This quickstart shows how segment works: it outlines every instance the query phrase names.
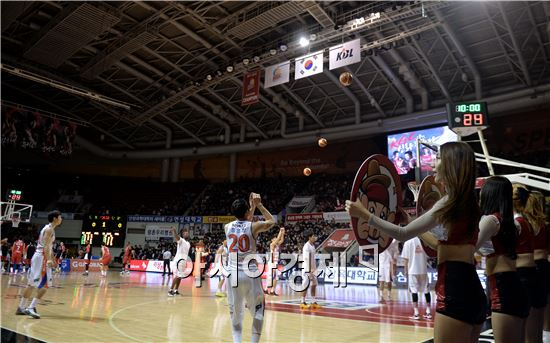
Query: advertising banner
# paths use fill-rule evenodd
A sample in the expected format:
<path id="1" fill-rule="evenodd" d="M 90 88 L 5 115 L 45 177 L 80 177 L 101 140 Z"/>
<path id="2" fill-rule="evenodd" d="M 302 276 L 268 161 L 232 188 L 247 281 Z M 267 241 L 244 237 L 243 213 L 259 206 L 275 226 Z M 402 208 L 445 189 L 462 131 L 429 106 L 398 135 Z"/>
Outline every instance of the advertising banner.
<path id="1" fill-rule="evenodd" d="M 329 69 L 331 70 L 342 67 L 348 65 L 360 62 L 361 61 L 360 42 L 360 38 L 355 40 L 351 41 L 331 47 L 329 49 Z"/>
<path id="2" fill-rule="evenodd" d="M 304 214 L 287 214 L 286 219 L 287 222 L 297 222 L 312 221 L 316 221 L 323 220 L 323 213 L 306 213 Z"/>

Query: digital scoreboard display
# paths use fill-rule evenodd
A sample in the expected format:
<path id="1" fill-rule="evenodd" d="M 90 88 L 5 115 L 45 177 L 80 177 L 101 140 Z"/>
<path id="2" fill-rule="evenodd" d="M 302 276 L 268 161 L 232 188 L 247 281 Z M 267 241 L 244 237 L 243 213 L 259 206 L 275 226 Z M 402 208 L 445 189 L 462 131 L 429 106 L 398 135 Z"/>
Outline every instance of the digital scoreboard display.
<path id="1" fill-rule="evenodd" d="M 21 201 L 22 197 L 22 190 L 8 189 L 6 196 L 7 200 L 10 201 Z"/>
<path id="2" fill-rule="evenodd" d="M 489 119 L 487 105 L 485 102 L 470 102 L 468 103 L 459 103 L 447 104 L 448 126 L 456 133 L 463 136 L 477 132 L 478 128 L 483 130 L 489 126 Z"/>
<path id="3" fill-rule="evenodd" d="M 92 246 L 99 246 L 104 242 L 109 247 L 123 247 L 125 239 L 127 218 L 124 216 L 100 215 L 88 215 L 83 221 L 81 236 L 81 245 L 85 245 L 91 241 Z"/>

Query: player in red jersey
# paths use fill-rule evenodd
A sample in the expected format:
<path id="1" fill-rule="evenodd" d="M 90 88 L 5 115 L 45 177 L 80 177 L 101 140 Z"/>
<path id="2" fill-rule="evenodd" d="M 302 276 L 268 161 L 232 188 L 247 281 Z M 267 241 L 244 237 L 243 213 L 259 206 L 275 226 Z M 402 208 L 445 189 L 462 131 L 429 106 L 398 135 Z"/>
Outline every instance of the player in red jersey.
<path id="1" fill-rule="evenodd" d="M 128 242 L 124 250 L 123 265 L 123 270 L 121 271 L 121 275 L 124 275 L 125 271 L 127 276 L 130 274 L 130 266 L 132 255 L 132 247 L 130 242 Z"/>
<path id="2" fill-rule="evenodd" d="M 101 248 L 102 250 L 102 257 L 100 261 L 101 271 L 101 275 L 106 278 L 107 274 L 108 266 L 111 260 L 111 256 L 109 248 L 106 245 L 104 241 Z"/>
<path id="3" fill-rule="evenodd" d="M 13 266 L 13 273 L 16 274 L 20 269 L 20 267 L 25 249 L 25 244 L 21 239 L 19 236 L 12 246 L 11 253 L 11 262 Z"/>

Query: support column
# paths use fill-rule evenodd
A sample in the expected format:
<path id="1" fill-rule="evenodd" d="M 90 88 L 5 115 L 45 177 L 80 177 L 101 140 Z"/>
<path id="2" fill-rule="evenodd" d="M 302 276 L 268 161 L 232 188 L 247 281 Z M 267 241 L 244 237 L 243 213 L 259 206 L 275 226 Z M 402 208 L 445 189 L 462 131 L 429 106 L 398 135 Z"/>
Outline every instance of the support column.
<path id="1" fill-rule="evenodd" d="M 175 183 L 176 183 L 179 181 L 180 169 L 180 158 L 173 158 L 170 165 L 170 182 Z"/>
<path id="2" fill-rule="evenodd" d="M 229 178 L 231 183 L 235 182 L 236 174 L 236 167 L 237 155 L 236 153 L 232 153 L 230 154 L 229 167 Z"/>
<path id="3" fill-rule="evenodd" d="M 166 183 L 168 181 L 169 169 L 169 160 L 170 159 L 166 158 L 162 160 L 161 165 L 161 176 L 160 174 L 161 181 L 162 183 Z"/>

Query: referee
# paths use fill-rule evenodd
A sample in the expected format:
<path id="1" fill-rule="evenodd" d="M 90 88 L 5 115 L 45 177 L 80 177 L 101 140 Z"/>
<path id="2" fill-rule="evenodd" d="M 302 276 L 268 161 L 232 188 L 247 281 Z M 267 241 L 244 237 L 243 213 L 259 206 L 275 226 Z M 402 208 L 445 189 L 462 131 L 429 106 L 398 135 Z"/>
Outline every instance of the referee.
<path id="1" fill-rule="evenodd" d="M 172 274 L 171 273 L 170 264 L 170 262 L 172 255 L 170 250 L 169 247 L 163 252 L 163 259 L 164 263 L 163 268 L 163 273 L 162 275 L 164 276 L 166 272 L 166 269 L 168 269 L 168 275 Z"/>

